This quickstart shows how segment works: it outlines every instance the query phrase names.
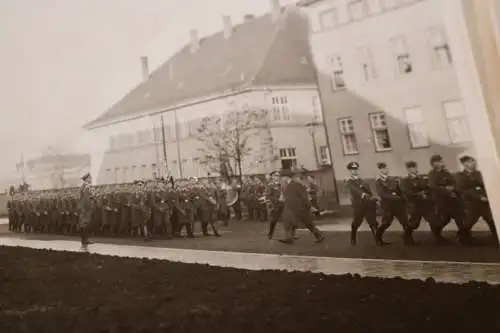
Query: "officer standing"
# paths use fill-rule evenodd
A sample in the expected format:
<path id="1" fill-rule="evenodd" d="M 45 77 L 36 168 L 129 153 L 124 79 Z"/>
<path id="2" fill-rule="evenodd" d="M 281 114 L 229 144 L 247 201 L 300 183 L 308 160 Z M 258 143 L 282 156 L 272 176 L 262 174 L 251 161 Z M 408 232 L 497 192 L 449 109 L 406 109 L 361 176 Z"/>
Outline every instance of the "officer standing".
<path id="1" fill-rule="evenodd" d="M 404 198 L 403 193 L 398 180 L 394 177 L 389 177 L 389 170 L 385 162 L 379 162 L 377 165 L 380 173 L 376 180 L 376 190 L 381 200 L 380 204 L 382 211 L 382 219 L 381 224 L 377 231 L 376 235 L 378 244 L 385 244 L 382 238 L 384 233 L 391 225 L 395 217 L 399 222 L 403 229 L 403 237 L 405 245 L 415 245 L 412 232 L 408 225 L 408 218 L 406 208 L 406 202 Z"/>
<path id="2" fill-rule="evenodd" d="M 378 226 L 376 217 L 377 201 L 372 192 L 368 184 L 363 181 L 359 175 L 359 164 L 356 162 L 350 162 L 347 166 L 350 175 L 346 182 L 346 186 L 350 194 L 352 208 L 353 210 L 353 220 L 351 224 L 351 244 L 354 246 L 357 242 L 357 232 L 363 221 L 366 220 L 375 237 Z M 377 238 L 374 239 L 377 243 Z"/>
<path id="3" fill-rule="evenodd" d="M 415 230 L 419 228 L 422 218 L 428 222 L 438 244 L 442 244 L 444 240 L 439 231 L 439 222 L 437 214 L 435 212 L 435 206 L 432 200 L 428 177 L 420 175 L 418 169 L 418 164 L 414 161 L 407 161 L 406 165 L 408 176 L 402 179 L 401 184 L 404 194 L 407 200 L 407 206 L 409 218 L 409 228 Z"/>
<path id="4" fill-rule="evenodd" d="M 92 243 L 88 239 L 89 228 L 92 218 L 94 205 L 93 202 L 93 195 L 91 186 L 92 180 L 90 173 L 87 173 L 81 178 L 83 182 L 80 188 L 79 217 L 79 225 L 81 232 L 81 242 L 82 246 L 86 246 Z"/>
<path id="5" fill-rule="evenodd" d="M 457 192 L 455 179 L 445 166 L 442 156 L 436 154 L 431 157 L 430 162 L 432 168 L 429 174 L 429 184 L 436 207 L 438 224 L 435 230 L 435 237 L 443 240 L 442 231 L 450 222 L 452 218 L 455 222 L 458 230 L 457 235 L 459 242 L 463 245 L 471 244 L 471 240 L 464 227 L 464 209 L 463 202 Z"/>
<path id="6" fill-rule="evenodd" d="M 497 232 L 483 181 L 481 172 L 477 170 L 477 162 L 472 156 L 464 156 L 460 158 L 460 162 L 463 166 L 464 169 L 457 176 L 457 189 L 463 199 L 465 208 L 464 231 L 471 238 L 470 234 L 473 227 L 481 217 L 486 222 L 493 236 L 496 247 L 500 246 Z"/>

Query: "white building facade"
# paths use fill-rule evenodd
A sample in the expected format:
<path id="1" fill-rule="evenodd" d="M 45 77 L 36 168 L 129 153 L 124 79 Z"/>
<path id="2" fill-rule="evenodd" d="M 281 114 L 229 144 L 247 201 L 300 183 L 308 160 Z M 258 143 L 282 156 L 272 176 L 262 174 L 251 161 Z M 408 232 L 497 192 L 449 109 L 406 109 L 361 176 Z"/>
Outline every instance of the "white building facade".
<path id="1" fill-rule="evenodd" d="M 139 179 L 149 179 L 155 175 L 182 178 L 216 176 L 214 172 L 203 164 L 205 152 L 200 151 L 204 143 L 197 139 L 201 121 L 205 118 L 219 117 L 229 112 L 240 111 L 246 109 L 265 110 L 268 114 L 268 129 L 251 138 L 252 152 L 242 158 L 242 174 L 263 174 L 289 165 L 310 170 L 317 170 L 330 163 L 315 72 L 309 53 L 307 21 L 293 10 L 278 7 L 273 0 L 272 14 L 252 19 L 232 28 L 228 19 L 224 19 L 224 32 L 199 40 L 195 32 L 191 32 L 191 43 L 182 51 L 149 76 L 146 59 L 142 59 L 144 81 L 112 109 L 120 109 L 113 117 L 104 116 L 85 127 L 92 132 L 93 138 L 92 164 L 96 182 L 100 184 L 111 183 L 124 183 Z M 259 50 L 265 53 L 253 55 L 237 46 L 246 40 L 259 40 L 259 33 L 272 36 Z M 265 136 L 272 138 L 273 154 L 264 160 L 257 158 L 259 140 L 266 140 Z M 187 76 L 185 62 L 195 61 L 188 58 L 199 56 L 205 67 L 194 74 L 190 71 Z M 181 97 L 164 102 L 172 88 Z M 210 75 L 203 73 L 208 65 L 214 73 Z M 216 59 L 212 65 L 208 59 Z M 227 58 L 228 63 L 224 64 L 222 60 Z M 212 45 L 220 42 L 218 48 Z"/>
<path id="2" fill-rule="evenodd" d="M 450 46 L 441 2 L 434 0 L 306 0 L 301 3 L 308 15 L 311 28 L 311 44 L 314 61 L 317 68 L 325 121 L 337 179 L 345 179 L 348 174 L 346 166 L 349 161 L 360 162 L 363 178 L 374 178 L 377 173 L 376 162 L 386 162 L 394 175 L 402 176 L 406 174 L 404 163 L 410 160 L 418 162 L 424 172 L 430 168 L 429 159 L 432 154 L 441 154 L 452 171 L 458 169 L 458 156 L 464 154 L 475 154 L 470 131 L 470 123 L 461 94 L 454 63 L 454 56 Z M 346 203 L 348 197 L 341 195 Z"/>

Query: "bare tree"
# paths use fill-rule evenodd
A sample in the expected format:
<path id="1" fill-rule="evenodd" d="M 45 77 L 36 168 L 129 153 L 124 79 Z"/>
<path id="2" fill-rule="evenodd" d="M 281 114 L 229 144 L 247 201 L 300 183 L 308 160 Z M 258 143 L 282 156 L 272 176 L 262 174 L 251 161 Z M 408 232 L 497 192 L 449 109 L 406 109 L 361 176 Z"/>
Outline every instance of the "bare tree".
<path id="1" fill-rule="evenodd" d="M 197 139 L 203 144 L 198 150 L 201 156 L 200 163 L 204 165 L 209 172 L 217 172 L 224 176 L 238 176 L 241 181 L 242 171 L 242 165 L 246 158 L 251 158 L 254 165 L 276 161 L 276 150 L 274 146 L 269 123 L 269 115 L 267 110 L 246 108 L 243 110 L 235 110 L 218 117 L 209 117 L 203 118 L 197 131 Z"/>

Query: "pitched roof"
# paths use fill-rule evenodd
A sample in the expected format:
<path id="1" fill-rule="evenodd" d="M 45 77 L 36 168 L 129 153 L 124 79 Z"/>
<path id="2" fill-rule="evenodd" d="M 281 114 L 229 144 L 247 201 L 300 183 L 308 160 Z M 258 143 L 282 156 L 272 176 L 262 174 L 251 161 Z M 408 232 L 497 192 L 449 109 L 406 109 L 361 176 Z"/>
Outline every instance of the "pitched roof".
<path id="1" fill-rule="evenodd" d="M 96 127 L 128 115 L 132 116 L 155 109 L 171 107 L 182 102 L 214 94 L 223 93 L 258 85 L 275 85 L 297 83 L 316 83 L 315 71 L 311 59 L 308 38 L 308 22 L 297 10 L 286 10 L 277 20 L 273 20 L 271 13 L 234 26 L 232 35 L 226 40 L 222 31 L 201 39 L 198 50 L 191 54 L 189 43 L 153 72 L 148 80 L 138 85 L 97 119 L 85 125 L 86 129 Z"/>

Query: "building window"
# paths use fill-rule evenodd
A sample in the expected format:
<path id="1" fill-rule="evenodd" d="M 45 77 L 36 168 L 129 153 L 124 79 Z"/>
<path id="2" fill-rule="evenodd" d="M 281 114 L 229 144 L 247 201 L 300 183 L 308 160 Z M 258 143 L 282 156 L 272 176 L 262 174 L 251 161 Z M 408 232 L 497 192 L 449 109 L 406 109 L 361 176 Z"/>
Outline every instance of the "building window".
<path id="1" fill-rule="evenodd" d="M 331 29 L 335 27 L 339 24 L 338 10 L 335 8 L 333 8 L 328 10 L 324 11 L 319 14 L 319 19 L 321 30 L 326 30 Z"/>
<path id="2" fill-rule="evenodd" d="M 133 181 L 137 180 L 137 168 L 136 166 L 132 166 L 132 179 Z"/>
<path id="3" fill-rule="evenodd" d="M 437 66 L 441 66 L 453 63 L 452 62 L 452 57 L 450 48 L 444 31 L 441 26 L 435 26 L 428 29 L 428 36 L 429 42 L 431 46 L 433 61 Z"/>
<path id="4" fill-rule="evenodd" d="M 152 138 L 151 136 L 152 132 L 150 131 L 139 131 L 137 134 L 137 140 L 138 144 L 146 144 L 152 142 Z"/>
<path id="5" fill-rule="evenodd" d="M 404 110 L 405 118 L 407 123 L 410 142 L 412 148 L 421 148 L 429 146 L 429 141 L 427 131 L 424 120 L 422 111 L 420 107 L 413 107 Z"/>
<path id="6" fill-rule="evenodd" d="M 120 179 L 119 178 L 119 168 L 115 168 L 114 171 L 114 183 L 119 183 Z"/>
<path id="7" fill-rule="evenodd" d="M 396 69 L 398 74 L 407 74 L 412 73 L 413 69 L 411 57 L 407 47 L 405 38 L 401 36 L 393 38 L 390 42 L 393 53 L 394 59 L 396 63 Z"/>
<path id="8" fill-rule="evenodd" d="M 341 56 L 337 55 L 332 55 L 329 59 L 330 66 L 332 74 L 332 89 L 335 90 L 339 90 L 345 88 L 346 86 L 344 79 L 344 72 L 342 60 Z"/>
<path id="9" fill-rule="evenodd" d="M 371 128 L 373 136 L 375 148 L 377 152 L 388 151 L 392 149 L 392 146 L 387 125 L 385 113 L 383 112 L 377 112 L 369 114 Z"/>
<path id="10" fill-rule="evenodd" d="M 322 121 L 322 108 L 321 101 L 319 96 L 313 96 L 313 102 L 312 100 L 313 106 L 313 120 L 316 121 Z"/>
<path id="11" fill-rule="evenodd" d="M 341 141 L 344 155 L 351 155 L 358 154 L 359 152 L 357 140 L 354 129 L 353 121 L 351 117 L 346 117 L 338 120 L 339 128 L 341 137 Z"/>
<path id="12" fill-rule="evenodd" d="M 125 183 L 129 182 L 128 175 L 128 167 L 123 167 L 122 172 L 122 182 Z"/>
<path id="13" fill-rule="evenodd" d="M 320 162 L 322 165 L 331 164 L 329 151 L 328 146 L 324 145 L 326 146 L 320 146 L 319 152 Z"/>
<path id="14" fill-rule="evenodd" d="M 146 177 L 146 176 L 148 173 L 148 166 L 147 168 L 146 164 L 142 164 L 144 165 L 141 165 L 141 179 L 147 178 Z"/>
<path id="15" fill-rule="evenodd" d="M 289 121 L 291 118 L 290 112 L 288 104 L 288 100 L 286 96 L 280 96 L 276 97 L 272 97 L 273 112 L 273 120 L 276 121 Z"/>
<path id="16" fill-rule="evenodd" d="M 368 6 L 366 0 L 353 0 L 348 3 L 348 7 L 347 9 L 350 20 L 358 20 L 363 18 L 367 16 L 368 14 Z"/>
<path id="17" fill-rule="evenodd" d="M 469 127 L 466 114 L 463 105 L 461 101 L 451 101 L 443 103 L 443 106 L 445 114 L 450 139 L 452 143 L 461 143 L 470 141 L 470 136 Z"/>
<path id="18" fill-rule="evenodd" d="M 389 10 L 394 8 L 398 6 L 399 5 L 401 0 L 380 0 L 380 4 L 382 9 L 385 10 Z"/>
<path id="19" fill-rule="evenodd" d="M 279 150 L 282 169 L 289 169 L 296 168 L 297 166 L 296 149 L 291 147 L 289 148 L 280 148 Z"/>
<path id="20" fill-rule="evenodd" d="M 377 76 L 374 59 L 371 47 L 367 46 L 363 47 L 362 47 L 358 49 L 363 76 L 366 81 L 374 80 Z"/>
<path id="21" fill-rule="evenodd" d="M 162 142 L 163 139 L 162 134 L 162 127 L 160 124 L 159 126 L 155 126 L 153 131 L 154 137 L 155 142 Z"/>

